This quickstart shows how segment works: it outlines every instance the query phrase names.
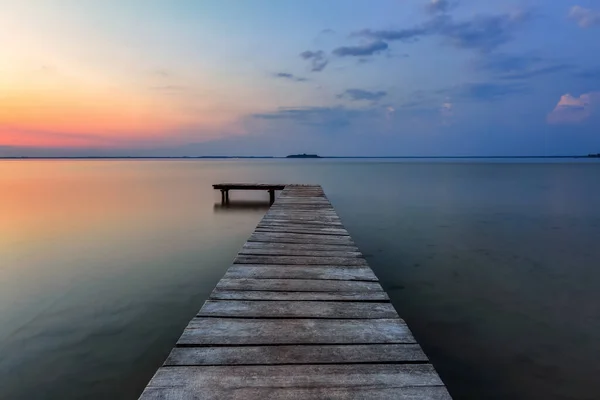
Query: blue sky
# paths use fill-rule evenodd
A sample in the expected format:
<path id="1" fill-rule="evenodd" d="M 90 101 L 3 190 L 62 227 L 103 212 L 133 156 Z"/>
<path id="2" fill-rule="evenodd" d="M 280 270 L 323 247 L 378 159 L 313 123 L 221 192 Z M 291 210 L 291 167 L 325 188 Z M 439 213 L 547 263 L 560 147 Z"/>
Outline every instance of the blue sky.
<path id="1" fill-rule="evenodd" d="M 600 153 L 600 2 L 587 0 L 519 1 L 433 0 L 311 1 L 158 1 L 33 0 L 20 2 L 0 0 L 0 21 L 12 34 L 0 37 L 5 53 L 0 69 L 0 155 L 284 155 L 301 151 L 329 155 L 400 156 L 434 155 L 543 155 Z"/>

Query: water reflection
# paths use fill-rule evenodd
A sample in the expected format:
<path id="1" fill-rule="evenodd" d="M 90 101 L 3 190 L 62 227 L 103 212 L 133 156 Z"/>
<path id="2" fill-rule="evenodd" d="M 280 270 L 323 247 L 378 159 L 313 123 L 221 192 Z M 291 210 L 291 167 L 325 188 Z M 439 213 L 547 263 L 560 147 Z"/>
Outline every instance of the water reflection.
<path id="1" fill-rule="evenodd" d="M 219 203 L 215 203 L 213 208 L 215 213 L 220 212 L 242 212 L 251 210 L 252 211 L 265 211 L 269 209 L 270 205 L 269 201 L 242 200 L 238 200 L 232 201 L 226 204 Z"/>

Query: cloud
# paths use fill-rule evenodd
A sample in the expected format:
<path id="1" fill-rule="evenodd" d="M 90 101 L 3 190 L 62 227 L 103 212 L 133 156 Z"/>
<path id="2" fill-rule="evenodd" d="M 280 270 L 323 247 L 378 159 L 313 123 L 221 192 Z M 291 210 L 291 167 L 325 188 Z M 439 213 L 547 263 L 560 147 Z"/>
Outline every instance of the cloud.
<path id="1" fill-rule="evenodd" d="M 446 0 L 430 0 L 425 7 L 427 12 L 431 14 L 442 13 L 448 12 L 450 9 L 456 6 L 456 3 L 451 3 L 450 1 Z"/>
<path id="2" fill-rule="evenodd" d="M 589 93 L 583 94 L 578 97 L 575 97 L 570 94 L 566 94 L 561 97 L 558 103 L 551 113 L 548 114 L 547 118 L 547 122 L 551 124 L 573 124 L 580 123 L 590 118 L 595 112 L 600 102 L 600 92 L 591 92 Z"/>
<path id="3" fill-rule="evenodd" d="M 453 105 L 451 102 L 447 101 L 443 103 L 440 109 L 441 116 L 447 118 L 453 116 Z"/>
<path id="4" fill-rule="evenodd" d="M 577 23 L 580 27 L 584 28 L 588 28 L 594 26 L 600 25 L 600 11 L 589 9 L 576 5 L 571 8 L 568 15 L 569 18 Z"/>
<path id="5" fill-rule="evenodd" d="M 447 14 L 435 17 L 421 25 L 406 29 L 390 30 L 378 30 L 364 29 L 352 35 L 366 37 L 379 42 L 381 46 L 386 45 L 385 41 L 396 41 L 413 42 L 422 37 L 436 35 L 445 39 L 447 43 L 457 48 L 472 49 L 487 53 L 512 40 L 514 31 L 530 18 L 530 13 L 521 11 L 513 13 L 494 15 L 478 15 L 469 20 L 457 22 Z"/>
<path id="6" fill-rule="evenodd" d="M 513 73 L 502 76 L 501 75 L 501 79 L 508 80 L 516 80 L 531 79 L 540 76 L 552 74 L 558 72 L 566 71 L 573 69 L 573 66 L 569 64 L 558 64 L 539 68 L 532 69 L 526 71 Z"/>
<path id="7" fill-rule="evenodd" d="M 388 94 L 384 91 L 378 91 L 374 92 L 360 89 L 349 89 L 336 97 L 341 98 L 348 98 L 353 101 L 361 101 L 363 100 L 377 102 Z"/>
<path id="8" fill-rule="evenodd" d="M 443 17 L 437 18 L 435 25 L 434 31 L 445 37 L 447 41 L 455 47 L 469 49 L 475 49 L 487 53 L 504 44 L 512 40 L 514 30 L 530 17 L 528 13 L 519 12 L 518 13 L 495 15 L 479 15 L 470 20 L 456 23 L 450 17 Z"/>
<path id="9" fill-rule="evenodd" d="M 333 54 L 340 57 L 351 56 L 369 56 L 380 52 L 388 49 L 388 44 L 382 41 L 374 41 L 368 44 L 353 46 L 344 46 L 333 50 Z"/>
<path id="10" fill-rule="evenodd" d="M 318 51 L 310 51 L 308 50 L 300 53 L 300 57 L 306 60 L 311 60 L 311 71 L 315 72 L 319 72 L 323 70 L 328 64 L 328 60 L 324 52 L 320 50 Z"/>
<path id="11" fill-rule="evenodd" d="M 453 121 L 454 113 L 454 107 L 453 103 L 448 100 L 444 101 L 446 102 L 443 102 L 439 110 L 442 125 L 451 125 Z"/>
<path id="12" fill-rule="evenodd" d="M 499 54 L 488 54 L 476 62 L 475 67 L 476 69 L 493 73 L 501 80 L 521 80 L 530 79 L 559 72 L 567 71 L 575 69 L 573 65 L 564 63 L 556 64 L 549 63 L 539 56 L 525 55 L 510 55 L 501 53 Z"/>
<path id="13" fill-rule="evenodd" d="M 305 78 L 296 76 L 290 73 L 286 73 L 281 72 L 273 74 L 273 77 L 277 78 L 284 79 L 296 82 L 304 82 L 308 80 Z"/>
<path id="14" fill-rule="evenodd" d="M 430 34 L 433 32 L 427 27 L 414 27 L 414 28 L 394 30 L 378 30 L 364 29 L 354 33 L 350 36 L 360 36 L 369 38 L 378 41 L 415 41 L 418 37 Z"/>
<path id="15" fill-rule="evenodd" d="M 324 29 L 319 33 L 322 34 L 335 34 L 335 31 L 331 29 L 327 28 L 328 29 Z"/>
<path id="16" fill-rule="evenodd" d="M 467 100 L 486 101 L 494 101 L 510 95 L 522 93 L 526 91 L 526 87 L 520 84 L 514 83 L 505 83 L 481 82 L 479 83 L 470 83 L 464 84 L 448 89 L 444 89 L 438 92 L 440 93 L 449 94 L 455 97 Z"/>
<path id="17" fill-rule="evenodd" d="M 177 93 L 186 91 L 189 88 L 183 85 L 161 85 L 159 86 L 154 86 L 150 87 L 150 89 L 156 91 L 166 93 Z"/>
<path id="18" fill-rule="evenodd" d="M 578 78 L 589 79 L 595 80 L 600 79 L 600 67 L 596 67 L 597 68 L 586 69 L 578 72 L 574 75 Z"/>
<path id="19" fill-rule="evenodd" d="M 366 116 L 373 115 L 373 109 L 353 109 L 339 106 L 337 107 L 311 107 L 289 108 L 281 108 L 273 112 L 268 113 L 252 114 L 254 118 L 272 121 L 280 121 L 296 123 L 302 125 L 317 126 L 331 128 L 339 128 L 348 126 L 351 121 Z"/>
<path id="20" fill-rule="evenodd" d="M 541 57 L 529 55 L 515 55 L 500 53 L 493 54 L 490 54 L 480 58 L 477 62 L 476 67 L 477 69 L 490 71 L 496 73 L 515 73 L 527 71 L 537 64 L 543 61 Z"/>
<path id="21" fill-rule="evenodd" d="M 163 68 L 159 68 L 152 71 L 150 73 L 156 77 L 162 78 L 164 79 L 169 78 L 173 76 L 173 73 L 167 69 Z"/>

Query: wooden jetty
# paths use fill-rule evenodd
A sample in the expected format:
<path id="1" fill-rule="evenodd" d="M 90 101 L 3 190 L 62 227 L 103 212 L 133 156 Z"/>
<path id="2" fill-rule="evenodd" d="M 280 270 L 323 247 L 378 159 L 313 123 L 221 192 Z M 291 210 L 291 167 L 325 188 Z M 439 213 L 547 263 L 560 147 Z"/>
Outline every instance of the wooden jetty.
<path id="1" fill-rule="evenodd" d="M 282 184 L 261 184 L 253 183 L 255 184 L 241 183 L 223 183 L 213 185 L 213 188 L 221 191 L 221 200 L 222 204 L 229 204 L 229 190 L 264 190 L 269 192 L 270 198 L 270 204 L 273 204 L 275 199 L 275 191 L 283 190 L 286 186 Z"/>
<path id="2" fill-rule="evenodd" d="M 440 378 L 414 338 L 404 321 L 400 319 L 371 269 L 348 233 L 320 186 L 287 185 L 238 254 L 233 263 L 195 317 L 190 322 L 162 367 L 158 369 L 141 396 L 142 400 L 169 399 L 364 399 L 418 399 L 447 400 L 451 398 Z"/>

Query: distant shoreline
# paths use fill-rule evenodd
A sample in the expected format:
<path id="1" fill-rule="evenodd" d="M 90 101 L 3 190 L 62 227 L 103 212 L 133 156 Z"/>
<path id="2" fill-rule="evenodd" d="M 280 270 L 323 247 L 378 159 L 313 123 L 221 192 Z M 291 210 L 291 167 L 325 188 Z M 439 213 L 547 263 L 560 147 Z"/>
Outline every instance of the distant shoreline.
<path id="1" fill-rule="evenodd" d="M 238 159 L 591 159 L 600 158 L 600 155 L 591 154 L 589 155 L 566 155 L 544 156 L 329 156 L 307 157 L 273 156 L 55 156 L 22 156 L 0 157 L 0 160 L 19 160 L 54 159 L 58 160 L 65 159 L 85 160 L 106 159 L 205 159 L 211 160 Z"/>

